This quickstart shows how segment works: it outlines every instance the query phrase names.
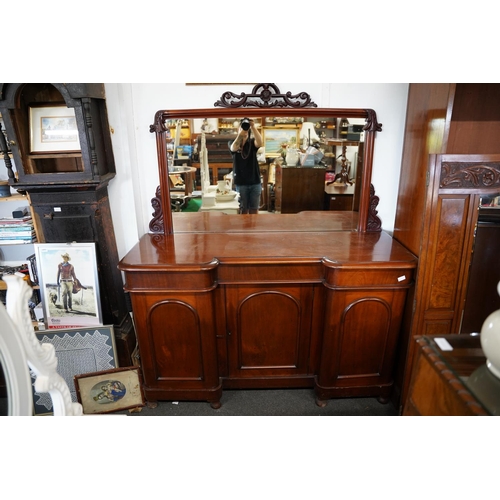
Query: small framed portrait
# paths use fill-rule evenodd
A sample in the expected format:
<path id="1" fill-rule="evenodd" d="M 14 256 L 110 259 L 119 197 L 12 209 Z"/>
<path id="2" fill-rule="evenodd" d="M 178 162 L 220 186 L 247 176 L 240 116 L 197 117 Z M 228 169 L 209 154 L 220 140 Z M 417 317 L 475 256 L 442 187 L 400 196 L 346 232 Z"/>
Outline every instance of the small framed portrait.
<path id="1" fill-rule="evenodd" d="M 82 404 L 83 414 L 101 414 L 137 408 L 145 406 L 145 401 L 142 386 L 141 374 L 139 367 L 127 367 L 79 375 L 74 376 L 74 380 L 78 401 Z"/>
<path id="2" fill-rule="evenodd" d="M 48 329 L 89 327 L 102 325 L 102 318 L 97 269 L 95 243 L 70 243 L 66 244 L 48 243 L 46 244 L 34 244 L 42 304 L 43 304 L 44 322 Z"/>
<path id="3" fill-rule="evenodd" d="M 30 107 L 30 149 L 31 153 L 64 152 L 77 152 L 81 150 L 76 118 L 74 109 L 63 105 L 59 106 L 42 106 Z"/>

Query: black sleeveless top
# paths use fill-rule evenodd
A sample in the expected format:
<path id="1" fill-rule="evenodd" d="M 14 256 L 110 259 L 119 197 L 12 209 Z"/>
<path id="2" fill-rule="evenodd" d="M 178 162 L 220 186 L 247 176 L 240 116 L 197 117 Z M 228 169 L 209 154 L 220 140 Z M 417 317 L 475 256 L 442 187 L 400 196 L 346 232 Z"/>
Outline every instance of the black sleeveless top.
<path id="1" fill-rule="evenodd" d="M 250 138 L 250 143 L 246 142 L 243 147 L 243 150 L 239 150 L 236 152 L 231 152 L 233 160 L 233 167 L 234 185 L 246 185 L 261 184 L 259 164 L 257 158 L 257 152 L 258 148 L 256 147 L 254 138 Z M 233 141 L 228 142 L 229 149 Z"/>

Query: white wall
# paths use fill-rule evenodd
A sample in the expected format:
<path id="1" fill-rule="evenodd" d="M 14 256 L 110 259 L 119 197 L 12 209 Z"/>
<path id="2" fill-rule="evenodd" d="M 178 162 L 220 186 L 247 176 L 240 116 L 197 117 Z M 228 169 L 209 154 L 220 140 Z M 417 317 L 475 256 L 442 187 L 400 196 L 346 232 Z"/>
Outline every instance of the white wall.
<path id="1" fill-rule="evenodd" d="M 253 85 L 239 85 L 187 86 L 183 83 L 136 83 L 105 83 L 109 122 L 112 132 L 112 140 L 117 172 L 109 187 L 109 195 L 119 254 L 121 259 L 143 234 L 147 233 L 152 214 L 151 200 L 159 183 L 157 165 L 155 135 L 149 132 L 149 127 L 153 122 L 156 111 L 163 109 L 212 108 L 223 92 L 227 90 L 237 93 L 251 91 Z M 393 231 L 401 160 L 408 88 L 408 83 L 347 84 L 343 83 L 276 83 L 282 93 L 290 90 L 293 94 L 303 91 L 309 93 L 313 101 L 320 107 L 349 108 L 371 108 L 376 111 L 378 120 L 383 126 L 382 132 L 378 133 L 375 145 L 372 179 L 377 194 L 380 198 L 378 212 L 384 230 Z"/>

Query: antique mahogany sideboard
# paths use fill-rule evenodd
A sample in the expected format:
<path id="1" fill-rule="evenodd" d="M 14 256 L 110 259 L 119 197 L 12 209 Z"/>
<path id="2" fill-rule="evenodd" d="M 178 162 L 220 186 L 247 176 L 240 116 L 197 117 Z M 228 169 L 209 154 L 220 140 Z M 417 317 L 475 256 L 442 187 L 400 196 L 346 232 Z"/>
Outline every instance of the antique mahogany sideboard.
<path id="1" fill-rule="evenodd" d="M 146 400 L 204 400 L 219 408 L 223 388 L 277 388 L 314 387 L 319 405 L 334 397 L 374 396 L 385 403 L 391 394 L 397 363 L 406 358 L 399 351 L 401 325 L 408 291 L 413 285 L 416 263 L 415 256 L 382 230 L 375 208 L 379 201 L 370 182 L 375 134 L 382 129 L 372 109 L 317 109 L 307 94 L 281 94 L 275 84 L 257 84 L 252 94 L 238 95 L 227 92 L 214 104 L 227 109 L 157 111 L 151 131 L 156 133 L 160 185 L 153 203 L 155 211 L 149 230 L 120 262 L 119 268 L 125 275 L 125 289 L 130 293 L 139 347 Z M 169 194 L 165 122 L 173 118 L 235 117 L 235 107 L 246 107 L 237 111 L 237 116 L 260 117 L 265 114 L 278 117 L 305 116 L 309 119 L 329 117 L 364 118 L 366 122 L 359 179 L 360 199 L 355 211 L 312 211 L 293 214 L 228 215 L 214 212 L 172 213 Z"/>
<path id="2" fill-rule="evenodd" d="M 207 400 L 215 407 L 219 406 L 223 388 L 315 387 L 318 405 L 333 397 L 375 396 L 386 400 L 390 395 L 402 316 L 408 287 L 412 286 L 415 264 L 414 256 L 384 232 L 361 233 L 341 229 L 350 214 L 325 212 L 304 212 L 300 214 L 243 216 L 214 213 L 174 214 L 175 235 L 146 234 L 119 264 L 126 277 L 125 288 L 131 295 L 147 400 Z"/>

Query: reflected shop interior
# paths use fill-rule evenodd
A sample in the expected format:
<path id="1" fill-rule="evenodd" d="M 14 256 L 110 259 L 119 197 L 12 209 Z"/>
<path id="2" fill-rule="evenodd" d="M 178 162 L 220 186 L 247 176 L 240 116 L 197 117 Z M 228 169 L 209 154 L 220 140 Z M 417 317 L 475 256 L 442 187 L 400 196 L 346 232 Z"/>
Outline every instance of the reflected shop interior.
<path id="1" fill-rule="evenodd" d="M 302 109 L 303 115 L 293 116 L 251 116 L 264 142 L 257 154 L 261 172 L 262 192 L 259 213 L 280 213 L 287 214 L 313 210 L 359 211 L 362 180 L 365 118 L 337 116 L 314 116 L 314 109 Z M 171 206 L 173 212 L 190 212 L 220 210 L 230 213 L 238 213 L 238 201 L 232 178 L 232 158 L 229 145 L 236 137 L 241 120 L 245 117 L 241 109 L 236 111 L 234 116 L 209 116 L 197 118 L 172 118 L 165 121 L 166 151 L 168 168 Z"/>

